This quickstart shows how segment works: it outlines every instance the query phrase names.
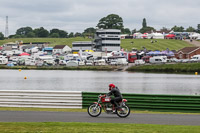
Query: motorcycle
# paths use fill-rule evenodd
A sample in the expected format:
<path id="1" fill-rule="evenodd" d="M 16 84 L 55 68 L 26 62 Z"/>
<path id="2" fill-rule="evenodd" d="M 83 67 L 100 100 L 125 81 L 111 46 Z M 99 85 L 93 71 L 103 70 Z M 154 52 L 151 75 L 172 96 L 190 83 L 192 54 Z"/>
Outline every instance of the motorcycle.
<path id="1" fill-rule="evenodd" d="M 117 109 L 113 104 L 110 103 L 111 99 L 111 98 L 105 95 L 101 95 L 101 93 L 98 97 L 98 102 L 95 102 L 90 105 L 87 110 L 88 114 L 93 117 L 97 117 L 101 114 L 102 110 L 102 107 L 104 111 L 108 114 L 117 114 L 119 117 L 124 118 L 128 116 L 129 116 L 130 112 L 130 108 L 126 105 L 127 100 L 125 99 L 123 99 L 123 100 L 119 102 L 119 107 L 121 108 Z"/>

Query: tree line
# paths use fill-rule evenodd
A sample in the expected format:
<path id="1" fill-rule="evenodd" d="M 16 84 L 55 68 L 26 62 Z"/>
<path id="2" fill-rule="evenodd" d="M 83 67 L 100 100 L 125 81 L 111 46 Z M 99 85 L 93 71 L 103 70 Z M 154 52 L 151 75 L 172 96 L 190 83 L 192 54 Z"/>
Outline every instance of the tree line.
<path id="1" fill-rule="evenodd" d="M 96 28 L 92 27 L 86 28 L 83 33 L 75 32 L 77 33 L 70 32 L 69 34 L 67 31 L 58 29 L 56 28 L 52 29 L 49 31 L 46 29 L 42 27 L 34 29 L 31 29 L 33 28 L 26 26 L 28 27 L 24 27 L 17 29 L 16 34 L 12 35 L 11 35 L 7 38 L 36 38 L 34 37 L 43 38 L 68 38 L 81 36 L 83 37 L 87 36 L 88 37 L 94 37 L 95 31 L 96 33 Z M 128 28 L 124 28 L 123 21 L 123 20 L 119 15 L 115 14 L 109 14 L 109 15 L 100 19 L 96 27 L 99 29 L 120 29 L 122 34 L 133 34 L 137 32 L 146 33 L 144 32 L 156 31 L 154 27 L 148 26 L 147 23 L 146 19 L 144 18 L 142 22 L 142 28 L 138 30 L 135 29 L 131 30 Z M 166 32 L 170 30 L 172 30 L 175 32 L 196 32 L 200 33 L 200 24 L 198 24 L 196 29 L 192 27 L 191 26 L 186 29 L 185 30 L 183 26 L 176 26 L 176 25 L 170 29 L 169 29 L 165 27 L 159 30 L 162 32 Z M 4 37 L 3 33 L 0 32 L 0 40 L 2 40 L 6 37 Z"/>

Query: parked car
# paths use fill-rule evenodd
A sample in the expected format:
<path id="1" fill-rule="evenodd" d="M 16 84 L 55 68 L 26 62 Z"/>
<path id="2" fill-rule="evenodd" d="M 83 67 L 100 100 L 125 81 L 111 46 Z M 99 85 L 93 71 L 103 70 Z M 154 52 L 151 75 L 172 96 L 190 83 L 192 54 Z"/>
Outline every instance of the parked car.
<path id="1" fill-rule="evenodd" d="M 183 63 L 187 63 L 192 61 L 189 59 L 181 59 L 182 64 Z"/>
<path id="2" fill-rule="evenodd" d="M 59 65 L 63 66 L 67 66 L 66 65 L 67 62 L 64 60 L 59 60 Z"/>
<path id="3" fill-rule="evenodd" d="M 111 60 L 110 65 L 117 65 L 117 60 Z"/>
<path id="4" fill-rule="evenodd" d="M 167 61 L 167 57 L 165 56 L 153 56 L 155 57 L 151 57 L 149 61 L 151 64 L 165 64 Z"/>
<path id="5" fill-rule="evenodd" d="M 121 58 L 117 59 L 117 60 L 116 64 L 119 65 L 128 65 L 127 59 L 125 58 Z"/>
<path id="6" fill-rule="evenodd" d="M 145 61 L 141 59 L 139 60 L 135 60 L 135 65 L 141 65 L 145 64 Z"/>
<path id="7" fill-rule="evenodd" d="M 84 66 L 85 65 L 85 61 L 79 61 L 78 64 L 80 66 Z"/>
<path id="8" fill-rule="evenodd" d="M 67 61 L 66 66 L 73 67 L 74 66 L 78 66 L 78 61 Z"/>
<path id="9" fill-rule="evenodd" d="M 176 58 L 171 58 L 171 60 L 170 58 L 171 62 L 178 62 L 180 61 Z"/>
<path id="10" fill-rule="evenodd" d="M 200 62 L 200 55 L 195 55 L 191 58 L 191 62 Z"/>
<path id="11" fill-rule="evenodd" d="M 91 60 L 87 60 L 86 63 L 87 66 L 92 66 L 93 65 L 93 61 Z"/>
<path id="12" fill-rule="evenodd" d="M 100 66 L 105 65 L 106 65 L 106 61 L 104 59 L 100 59 L 102 60 L 98 60 L 97 63 L 96 61 L 97 65 L 102 65 Z"/>
<path id="13" fill-rule="evenodd" d="M 149 63 L 149 61 L 152 56 L 146 56 L 142 57 L 142 59 L 143 60 L 147 63 Z"/>

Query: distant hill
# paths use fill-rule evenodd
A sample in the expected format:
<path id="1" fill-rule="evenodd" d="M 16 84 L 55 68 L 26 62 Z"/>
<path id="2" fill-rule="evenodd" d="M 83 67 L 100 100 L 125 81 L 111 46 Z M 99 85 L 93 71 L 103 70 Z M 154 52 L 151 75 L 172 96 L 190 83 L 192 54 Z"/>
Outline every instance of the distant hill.
<path id="1" fill-rule="evenodd" d="M 194 46 L 184 41 L 179 40 L 157 39 L 122 39 L 121 42 L 121 47 L 125 49 L 123 50 L 128 50 L 129 52 L 132 48 L 136 48 L 139 50 L 143 50 L 143 46 L 144 47 L 148 50 L 165 50 L 168 48 L 171 50 L 178 50 L 184 47 Z M 71 47 L 72 47 L 72 42 L 77 41 L 91 41 L 91 39 L 79 37 L 74 37 L 76 38 L 20 38 L 12 39 L 0 40 L 0 45 L 1 45 L 8 42 L 23 41 L 23 43 L 36 42 L 50 42 L 50 46 L 61 45 L 67 45 Z M 152 40 L 153 42 L 153 43 L 151 42 Z"/>

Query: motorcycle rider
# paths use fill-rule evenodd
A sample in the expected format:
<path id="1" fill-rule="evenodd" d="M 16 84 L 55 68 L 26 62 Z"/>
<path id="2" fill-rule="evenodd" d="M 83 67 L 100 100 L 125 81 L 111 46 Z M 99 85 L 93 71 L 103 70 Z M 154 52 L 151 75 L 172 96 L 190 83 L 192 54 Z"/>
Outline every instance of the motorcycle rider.
<path id="1" fill-rule="evenodd" d="M 117 107 L 118 111 L 119 110 L 121 109 L 118 103 L 121 101 L 122 101 L 122 95 L 119 90 L 118 87 L 117 87 L 113 84 L 109 84 L 109 90 L 110 92 L 106 95 L 109 96 L 114 95 L 114 99 L 113 97 L 110 102 L 116 107 Z"/>

